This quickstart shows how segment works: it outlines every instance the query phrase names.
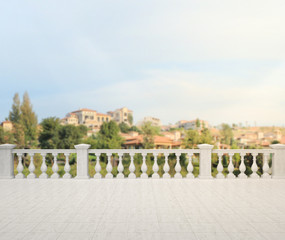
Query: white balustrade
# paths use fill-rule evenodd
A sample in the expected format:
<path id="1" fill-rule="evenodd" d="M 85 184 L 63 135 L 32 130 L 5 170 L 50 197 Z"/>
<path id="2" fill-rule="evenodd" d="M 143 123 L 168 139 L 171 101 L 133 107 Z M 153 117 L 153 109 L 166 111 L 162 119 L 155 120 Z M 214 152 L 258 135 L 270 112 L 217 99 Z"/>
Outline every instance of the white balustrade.
<path id="1" fill-rule="evenodd" d="M 251 167 L 252 171 L 252 175 L 251 173 L 250 178 L 255 178 L 255 179 L 259 178 L 259 175 L 257 173 L 258 169 L 257 162 L 257 155 L 259 154 L 255 153 L 252 153 L 253 159 L 253 163 Z"/>
<path id="2" fill-rule="evenodd" d="M 234 153 L 229 153 L 229 161 L 228 170 L 229 172 L 227 176 L 228 179 L 233 179 L 237 177 L 233 174 L 234 169 L 233 160 Z"/>
<path id="3" fill-rule="evenodd" d="M 54 158 L 54 162 L 52 167 L 53 173 L 51 176 L 52 179 L 58 179 L 59 177 L 58 171 L 59 167 L 58 169 L 57 159 L 57 155 L 59 154 L 56 153 L 54 153 L 52 154 Z"/>
<path id="4" fill-rule="evenodd" d="M 119 162 L 117 170 L 118 168 L 118 172 L 117 177 L 119 179 L 123 179 L 124 177 L 123 170 L 124 172 L 124 167 L 122 163 L 123 154 L 118 154 L 119 158 Z"/>
<path id="5" fill-rule="evenodd" d="M 247 177 L 247 175 L 245 173 L 246 169 L 245 162 L 245 153 L 241 153 L 240 155 L 241 161 L 240 168 L 239 166 L 240 174 L 239 173 L 238 178 L 242 179 L 246 179 Z"/>
<path id="6" fill-rule="evenodd" d="M 187 166 L 187 170 L 188 172 L 186 176 L 186 178 L 190 179 L 194 179 L 195 178 L 193 174 L 193 168 L 194 170 L 192 160 L 193 154 L 191 153 L 187 155 L 189 155 L 189 161 Z"/>
<path id="7" fill-rule="evenodd" d="M 269 169 L 268 159 L 269 161 L 269 154 L 264 154 L 263 157 L 263 173 L 262 178 L 270 178 L 269 171 L 270 167 Z"/>
<path id="8" fill-rule="evenodd" d="M 71 167 L 70 169 L 69 158 L 69 154 L 67 153 L 63 155 L 65 155 L 65 164 L 64 168 L 65 174 L 64 173 L 63 178 L 68 179 L 72 178 L 71 177 L 70 171 Z"/>
<path id="9" fill-rule="evenodd" d="M 152 176 L 153 179 L 158 179 L 159 177 L 158 171 L 159 169 L 157 161 L 158 153 L 154 153 L 153 155 L 154 157 L 153 172 L 154 172 Z"/>
<path id="10" fill-rule="evenodd" d="M 99 152 L 96 156 L 96 153 L 94 153 L 96 157 L 95 173 L 94 178 L 97 179 L 101 179 L 102 177 L 101 172 L 100 157 L 101 154 Z"/>
<path id="11" fill-rule="evenodd" d="M 147 172 L 146 174 L 147 170 L 146 159 L 147 154 L 146 153 L 142 153 L 142 160 L 143 162 L 141 167 L 142 173 L 140 177 L 140 178 L 145 179 L 149 178 L 148 177 Z"/>
<path id="12" fill-rule="evenodd" d="M 30 163 L 29 168 L 30 174 L 26 177 L 29 179 L 33 179 L 37 176 L 34 174 L 35 168 L 35 166 L 33 160 L 34 162 L 34 154 L 32 154 L 34 153 L 30 154 Z"/>
<path id="13" fill-rule="evenodd" d="M 43 153 L 41 154 L 42 158 L 42 163 L 41 168 L 42 174 L 38 177 L 42 179 L 47 179 L 48 177 L 48 175 L 46 173 L 47 169 L 46 160 L 46 153 Z"/>
<path id="14" fill-rule="evenodd" d="M 180 159 L 181 153 L 177 153 L 179 154 L 174 154 L 176 155 L 176 159 L 177 161 L 175 166 L 175 170 L 176 172 L 174 176 L 174 178 L 179 179 L 181 179 L 182 178 L 181 171 Z"/>
<path id="15" fill-rule="evenodd" d="M 113 178 L 113 174 L 111 173 L 113 168 L 112 167 L 111 161 L 112 153 L 108 153 L 107 156 L 107 165 L 106 167 L 107 173 L 105 177 L 107 179 L 111 179 Z"/>
<path id="16" fill-rule="evenodd" d="M 170 167 L 168 162 L 168 158 L 169 154 L 168 153 L 164 154 L 165 156 L 165 163 L 163 167 L 164 172 L 163 177 L 163 178 L 168 179 L 171 177 L 169 173 Z"/>
<path id="17" fill-rule="evenodd" d="M 228 173 L 225 178 L 232 179 L 236 178 L 233 173 L 235 168 L 233 161 L 234 154 L 239 154 L 241 159 L 239 168 L 240 172 L 238 179 L 247 178 L 245 162 L 245 155 L 253 156 L 252 173 L 250 178 L 260 178 L 258 174 L 257 158 L 258 154 L 263 155 L 262 178 L 283 178 L 283 167 L 285 160 L 285 146 L 279 144 L 271 146 L 272 149 L 212 149 L 213 145 L 204 144 L 198 145 L 199 149 L 158 149 L 160 150 L 151 149 L 89 149 L 90 145 L 82 144 L 75 146 L 75 149 L 14 149 L 15 145 L 8 144 L 0 145 L 0 178 L 25 178 L 23 171 L 24 170 L 23 161 L 24 156 L 30 156 L 30 163 L 28 168 L 30 172 L 27 178 L 35 178 L 35 162 L 37 159 L 35 154 L 39 154 L 42 156 L 41 173 L 39 177 L 44 179 L 48 178 L 47 171 L 46 157 L 48 153 L 54 156 L 54 162 L 52 166 L 53 173 L 51 178 L 59 179 L 59 173 L 58 158 L 59 154 L 64 154 L 65 161 L 63 178 L 72 178 L 70 173 L 71 167 L 69 161 L 70 154 L 76 154 L 77 164 L 77 179 L 85 179 L 89 178 L 89 154 L 93 154 L 96 156 L 95 173 L 94 178 L 102 178 L 100 171 L 101 171 L 100 158 L 101 154 L 107 154 L 106 178 L 113 178 L 112 154 L 118 154 L 118 171 L 117 178 L 125 178 L 124 173 L 123 158 L 123 154 L 129 154 L 130 158 L 130 164 L 129 168 L 130 174 L 126 178 L 136 178 L 135 172 L 139 166 L 135 166 L 134 161 L 135 154 L 142 154 L 141 177 L 143 179 L 148 178 L 147 172 L 146 157 L 148 153 L 154 155 L 154 163 L 152 167 L 153 173 L 151 178 L 160 178 L 158 172 L 160 167 L 163 167 L 164 173 L 162 178 L 171 178 L 170 174 L 169 155 L 172 154 L 176 157 L 175 172 L 174 178 L 182 178 L 180 159 L 181 154 L 185 154 L 189 160 L 186 167 L 188 172 L 185 178 L 194 178 L 193 172 L 194 168 L 192 160 L 194 154 L 199 155 L 199 173 L 198 178 L 207 179 L 212 178 L 211 173 L 211 168 L 212 164 L 211 159 L 212 154 L 218 154 L 219 158 L 217 169 L 218 173 L 216 178 L 224 178 L 222 161 L 223 155 L 229 156 Z M 163 166 L 158 166 L 158 158 L 159 154 L 165 155 L 165 162 Z M 14 157 L 18 155 L 18 162 L 17 166 L 18 174 L 14 176 Z M 273 155 L 272 164 L 272 168 L 269 167 L 269 156 Z M 284 179 L 285 177 L 285 167 L 284 169 Z"/>
<path id="18" fill-rule="evenodd" d="M 224 178 L 223 171 L 222 158 L 223 160 L 223 153 L 218 153 L 218 164 L 217 168 L 218 174 L 216 176 L 217 179 L 222 179 Z"/>
<path id="19" fill-rule="evenodd" d="M 23 161 L 22 156 L 24 155 L 20 153 L 19 155 L 18 153 L 18 163 L 17 168 L 18 174 L 16 176 L 17 179 L 23 179 L 24 177 L 23 173 L 22 173 L 24 168 L 23 166 L 22 159 Z"/>
<path id="20" fill-rule="evenodd" d="M 129 173 L 128 178 L 133 179 L 137 178 L 136 177 L 135 173 L 133 172 L 135 172 L 134 157 L 135 154 L 130 153 L 129 156 L 130 154 L 130 164 L 129 168 L 130 174 Z"/>

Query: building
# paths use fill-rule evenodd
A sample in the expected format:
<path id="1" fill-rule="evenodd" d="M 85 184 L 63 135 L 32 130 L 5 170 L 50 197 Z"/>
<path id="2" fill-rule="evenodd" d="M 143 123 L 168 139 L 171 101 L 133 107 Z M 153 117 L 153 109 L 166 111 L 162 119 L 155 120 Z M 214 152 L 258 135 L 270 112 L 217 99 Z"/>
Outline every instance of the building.
<path id="1" fill-rule="evenodd" d="M 117 109 L 114 111 L 110 111 L 107 113 L 112 119 L 113 120 L 119 124 L 123 122 L 129 125 L 132 125 L 133 123 L 133 111 L 128 109 L 129 108 L 124 107 L 123 108 Z"/>
<path id="2" fill-rule="evenodd" d="M 13 125 L 11 121 L 5 120 L 7 121 L 3 121 L 1 124 L 2 127 L 4 131 L 12 131 L 13 127 Z"/>
<path id="3" fill-rule="evenodd" d="M 179 141 L 175 141 L 165 136 L 154 136 L 154 141 L 155 149 L 167 149 L 180 148 L 181 146 L 181 142 Z M 131 135 L 126 134 L 122 135 L 125 140 L 123 147 L 127 149 L 138 149 L 143 148 L 143 135 L 140 135 L 136 134 L 132 136 L 132 135 Z"/>
<path id="4" fill-rule="evenodd" d="M 191 129 L 198 130 L 202 130 L 206 128 L 209 128 L 209 124 L 208 122 L 204 120 L 203 120 L 198 119 L 189 121 L 185 120 L 181 120 L 176 124 L 178 128 L 184 128 L 186 130 Z"/>
<path id="5" fill-rule="evenodd" d="M 161 127 L 161 120 L 158 118 L 153 117 L 149 116 L 148 117 L 144 117 L 144 118 L 143 120 L 138 122 L 137 125 L 138 126 L 140 126 L 147 122 L 149 122 L 154 126 Z"/>
<path id="6" fill-rule="evenodd" d="M 110 115 L 99 113 L 97 111 L 85 108 L 72 112 L 67 114 L 66 117 L 61 120 L 61 124 L 65 125 L 66 124 L 71 124 L 76 126 L 81 124 L 86 126 L 90 129 L 98 129 L 105 122 L 109 122 L 111 119 Z"/>

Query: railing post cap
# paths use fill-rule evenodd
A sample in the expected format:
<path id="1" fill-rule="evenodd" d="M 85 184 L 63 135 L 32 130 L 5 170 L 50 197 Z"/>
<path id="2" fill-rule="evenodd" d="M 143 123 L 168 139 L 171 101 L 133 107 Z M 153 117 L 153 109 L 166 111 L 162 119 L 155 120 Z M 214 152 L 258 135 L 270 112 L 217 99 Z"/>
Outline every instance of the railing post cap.
<path id="1" fill-rule="evenodd" d="M 213 149 L 214 145 L 206 144 L 201 144 L 197 145 L 199 149 Z"/>
<path id="2" fill-rule="evenodd" d="M 273 149 L 284 149 L 285 151 L 285 145 L 283 144 L 272 144 L 269 146 Z"/>
<path id="3" fill-rule="evenodd" d="M 79 144 L 74 146 L 76 150 L 77 149 L 89 149 L 91 145 L 89 144 Z"/>
<path id="4" fill-rule="evenodd" d="M 12 144 L 2 144 L 1 146 L 0 144 L 0 149 L 13 149 L 17 146 L 16 145 Z"/>

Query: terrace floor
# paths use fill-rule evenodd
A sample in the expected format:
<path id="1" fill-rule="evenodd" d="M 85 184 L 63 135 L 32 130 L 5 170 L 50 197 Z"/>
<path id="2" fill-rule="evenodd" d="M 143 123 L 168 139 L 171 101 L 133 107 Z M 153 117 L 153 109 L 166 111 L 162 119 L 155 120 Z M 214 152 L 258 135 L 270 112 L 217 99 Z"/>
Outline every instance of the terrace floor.
<path id="1" fill-rule="evenodd" d="M 42 240 L 49 239 L 77 239 L 81 240 L 90 239 L 147 239 L 151 240 L 162 239 L 171 239 L 175 240 L 186 239 L 217 239 L 221 240 L 238 239 L 247 240 L 276 239 L 285 240 L 285 180 L 187 180 L 143 179 L 84 180 L 66 179 L 54 180 L 17 180 L 12 180 L 0 180 L 0 239 L 38 239 Z"/>

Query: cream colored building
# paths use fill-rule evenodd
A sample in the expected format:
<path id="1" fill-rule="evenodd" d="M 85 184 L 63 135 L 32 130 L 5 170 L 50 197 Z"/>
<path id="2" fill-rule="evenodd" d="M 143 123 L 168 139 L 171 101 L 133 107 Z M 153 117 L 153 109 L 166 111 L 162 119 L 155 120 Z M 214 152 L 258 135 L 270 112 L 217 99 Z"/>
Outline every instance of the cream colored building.
<path id="1" fill-rule="evenodd" d="M 7 121 L 3 121 L 1 124 L 2 127 L 4 131 L 12 131 L 13 127 L 13 125 L 11 121 L 5 120 Z"/>
<path id="2" fill-rule="evenodd" d="M 61 123 L 65 125 L 66 124 L 71 124 L 76 126 L 81 124 L 86 126 L 91 129 L 97 129 L 105 122 L 109 122 L 111 119 L 110 115 L 99 113 L 97 111 L 85 108 L 82 109 L 80 109 L 67 114 L 66 117 L 61 120 Z"/>
<path id="3" fill-rule="evenodd" d="M 138 122 L 137 125 L 138 126 L 140 126 L 147 122 L 152 122 L 150 123 L 154 126 L 156 126 L 160 127 L 161 125 L 161 120 L 158 118 L 153 117 L 149 116 L 148 117 L 144 117 L 144 118 L 143 120 Z"/>
<path id="4" fill-rule="evenodd" d="M 183 128 L 187 130 L 190 129 L 201 130 L 205 128 L 209 128 L 210 127 L 208 122 L 204 120 L 197 119 L 196 120 L 186 121 L 188 120 L 182 120 L 177 123 L 177 125 L 179 128 Z M 197 124 L 197 120 L 199 121 L 200 122 L 200 126 L 198 128 Z"/>
<path id="5" fill-rule="evenodd" d="M 108 114 L 112 119 L 113 120 L 118 123 L 122 123 L 123 122 L 129 125 L 133 125 L 129 122 L 129 115 L 133 120 L 133 111 L 128 109 L 129 108 L 124 107 L 123 108 L 117 109 L 114 111 L 109 111 Z"/>

